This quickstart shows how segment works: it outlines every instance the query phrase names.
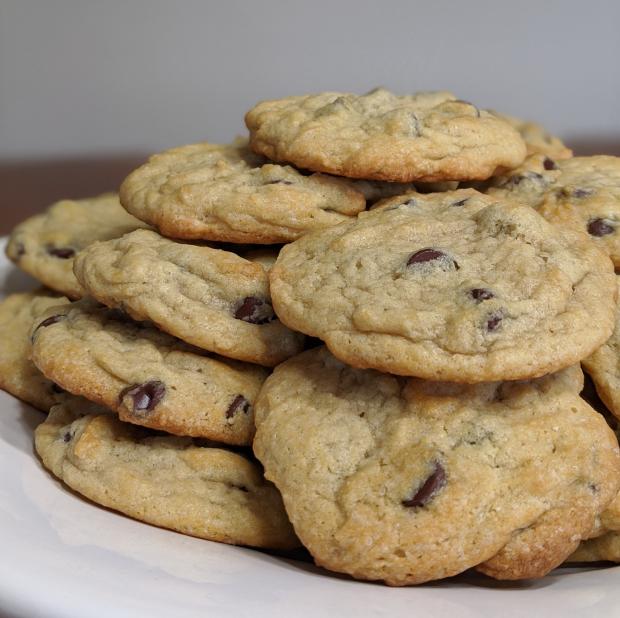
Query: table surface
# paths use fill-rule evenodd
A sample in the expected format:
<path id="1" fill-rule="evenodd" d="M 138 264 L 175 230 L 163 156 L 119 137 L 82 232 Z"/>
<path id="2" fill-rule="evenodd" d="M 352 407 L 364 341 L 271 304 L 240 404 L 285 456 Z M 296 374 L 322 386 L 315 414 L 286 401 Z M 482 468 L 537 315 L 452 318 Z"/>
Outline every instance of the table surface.
<path id="1" fill-rule="evenodd" d="M 0 161 L 0 236 L 8 234 L 16 224 L 31 215 L 41 211 L 55 201 L 65 198 L 84 198 L 108 191 L 116 190 L 125 176 L 133 169 L 146 160 L 147 156 L 144 152 L 102 157 L 83 157 L 79 158 L 30 161 Z M 574 140 L 569 144 L 574 150 L 576 155 L 608 154 L 620 156 L 620 139 L 592 139 Z"/>

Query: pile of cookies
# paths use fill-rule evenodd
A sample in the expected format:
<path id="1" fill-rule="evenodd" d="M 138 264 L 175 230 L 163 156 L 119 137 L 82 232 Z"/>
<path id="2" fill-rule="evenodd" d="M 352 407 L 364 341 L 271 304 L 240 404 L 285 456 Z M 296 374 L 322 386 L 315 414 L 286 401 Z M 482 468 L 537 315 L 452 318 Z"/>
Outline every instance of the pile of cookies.
<path id="1" fill-rule="evenodd" d="M 614 417 L 620 417 L 620 344 L 615 267 L 620 267 L 620 160 L 611 156 L 579 157 L 537 125 L 485 110 L 445 92 L 398 96 L 379 88 L 364 95 L 329 93 L 262 102 L 245 115 L 250 137 L 225 145 L 198 143 L 155 155 L 123 181 L 119 194 L 59 203 L 15 228 L 5 249 L 10 259 L 46 286 L 32 293 L 11 295 L 0 306 L 0 387 L 50 414 L 35 432 L 35 447 L 44 465 L 71 488 L 98 503 L 150 523 L 211 540 L 281 550 L 305 546 L 319 566 L 361 579 L 403 586 L 448 577 L 472 568 L 498 579 L 540 578 L 561 563 L 620 559 L 620 454 Z M 598 391 L 585 391 L 581 362 Z"/>

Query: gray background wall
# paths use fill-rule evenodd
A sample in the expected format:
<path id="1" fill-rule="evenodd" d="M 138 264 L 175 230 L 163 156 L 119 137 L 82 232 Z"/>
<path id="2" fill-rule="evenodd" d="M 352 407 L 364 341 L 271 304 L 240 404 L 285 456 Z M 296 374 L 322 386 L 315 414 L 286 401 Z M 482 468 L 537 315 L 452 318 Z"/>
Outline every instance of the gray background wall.
<path id="1" fill-rule="evenodd" d="M 198 140 L 226 141 L 243 130 L 243 113 L 259 99 L 331 89 L 362 92 L 380 84 L 404 93 L 422 89 L 448 89 L 480 105 L 536 119 L 568 139 L 595 138 L 620 139 L 620 35 L 620 0 L 563 1 L 525 0 L 518 2 L 475 0 L 467 2 L 395 0 L 373 1 L 282 0 L 213 2 L 188 0 L 169 2 L 142 0 L 0 0 L 0 159 L 7 159 L 150 151 Z"/>

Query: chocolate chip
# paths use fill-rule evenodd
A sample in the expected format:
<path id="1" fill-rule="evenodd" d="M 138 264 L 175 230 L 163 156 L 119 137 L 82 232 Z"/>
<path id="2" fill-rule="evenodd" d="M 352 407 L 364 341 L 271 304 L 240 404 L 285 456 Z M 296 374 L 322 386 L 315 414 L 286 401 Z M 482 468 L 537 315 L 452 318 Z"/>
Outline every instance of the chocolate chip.
<path id="1" fill-rule="evenodd" d="M 414 264 L 420 264 L 442 259 L 446 258 L 452 262 L 457 270 L 460 268 L 457 262 L 442 251 L 431 248 L 426 248 L 412 254 L 407 261 L 407 266 L 410 266 Z"/>
<path id="2" fill-rule="evenodd" d="M 252 296 L 245 298 L 235 311 L 234 318 L 253 324 L 264 324 L 277 319 L 272 306 L 267 300 Z"/>
<path id="3" fill-rule="evenodd" d="M 595 190 L 584 188 L 576 188 L 571 192 L 572 197 L 579 198 L 584 198 L 589 196 L 593 194 Z"/>
<path id="4" fill-rule="evenodd" d="M 237 395 L 230 405 L 225 414 L 226 418 L 230 418 L 234 417 L 237 413 L 241 411 L 246 414 L 248 414 L 252 407 L 249 401 L 242 395 Z"/>
<path id="5" fill-rule="evenodd" d="M 544 177 L 540 173 L 534 172 L 528 172 L 523 174 L 510 177 L 506 183 L 506 186 L 517 186 L 522 182 L 526 180 L 532 180 L 530 181 L 540 182 L 544 181 Z"/>
<path id="6" fill-rule="evenodd" d="M 615 227 L 608 222 L 607 220 L 599 218 L 593 220 L 588 223 L 587 228 L 588 233 L 593 236 L 600 237 L 611 234 L 615 232 Z"/>
<path id="7" fill-rule="evenodd" d="M 478 107 L 477 109 L 477 106 L 467 100 L 457 99 L 453 101 L 456 103 L 460 103 L 474 108 L 477 117 L 480 117 L 480 111 Z"/>
<path id="8" fill-rule="evenodd" d="M 63 436 L 63 442 L 65 443 L 69 443 L 71 440 L 73 436 L 72 435 L 68 430 Z"/>
<path id="9" fill-rule="evenodd" d="M 486 323 L 486 327 L 488 331 L 494 331 L 499 328 L 503 320 L 503 316 L 500 312 L 496 312 L 489 315 Z"/>
<path id="10" fill-rule="evenodd" d="M 41 322 L 38 325 L 35 329 L 32 334 L 31 340 L 34 342 L 34 338 L 36 334 L 40 328 L 44 328 L 54 324 L 60 321 L 67 316 L 63 314 L 56 314 L 58 315 L 53 315 L 45 319 Z"/>
<path id="11" fill-rule="evenodd" d="M 126 397 L 131 397 L 133 401 L 133 412 L 144 411 L 151 412 L 164 397 L 166 392 L 166 388 L 164 383 L 160 381 L 155 380 L 140 384 L 134 384 L 122 390 L 119 395 L 119 402 L 123 402 Z"/>
<path id="12" fill-rule="evenodd" d="M 483 288 L 476 288 L 471 290 L 470 289 L 470 294 L 474 300 L 480 302 L 494 298 L 493 292 L 487 289 Z"/>
<path id="13" fill-rule="evenodd" d="M 555 161 L 548 157 L 545 157 L 544 161 L 543 162 L 543 166 L 545 170 L 556 170 L 559 168 L 558 167 Z"/>
<path id="14" fill-rule="evenodd" d="M 22 242 L 17 242 L 15 246 L 16 248 L 16 258 L 18 259 L 25 255 L 26 251 L 25 247 Z"/>
<path id="15" fill-rule="evenodd" d="M 459 200 L 457 201 L 452 203 L 451 206 L 456 207 L 461 207 L 467 202 L 469 198 L 465 198 L 461 200 Z"/>
<path id="16" fill-rule="evenodd" d="M 591 483 L 588 483 L 588 488 L 591 492 L 593 494 L 597 494 L 599 491 L 599 487 L 597 484 L 593 483 L 589 482 Z"/>
<path id="17" fill-rule="evenodd" d="M 293 182 L 288 180 L 283 179 L 279 179 L 277 180 L 269 181 L 269 182 L 265 184 L 276 184 L 291 185 L 295 184 Z"/>
<path id="18" fill-rule="evenodd" d="M 75 256 L 75 250 L 71 248 L 62 248 L 48 247 L 47 250 L 48 254 L 63 259 L 67 259 L 71 258 Z"/>
<path id="19" fill-rule="evenodd" d="M 446 474 L 444 469 L 439 462 L 434 462 L 434 470 L 412 497 L 401 502 L 404 507 L 422 507 L 427 505 L 434 497 L 446 484 Z"/>

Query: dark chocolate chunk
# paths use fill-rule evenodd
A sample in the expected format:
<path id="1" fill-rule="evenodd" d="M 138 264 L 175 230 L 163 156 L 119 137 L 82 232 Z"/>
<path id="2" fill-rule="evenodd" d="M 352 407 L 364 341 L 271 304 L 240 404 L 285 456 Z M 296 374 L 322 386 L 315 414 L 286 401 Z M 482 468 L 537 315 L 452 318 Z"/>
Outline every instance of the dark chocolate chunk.
<path id="1" fill-rule="evenodd" d="M 26 251 L 25 247 L 22 242 L 17 242 L 15 246 L 16 248 L 16 258 L 18 259 L 25 255 Z"/>
<path id="2" fill-rule="evenodd" d="M 425 507 L 446 484 L 446 473 L 440 462 L 434 462 L 434 469 L 430 476 L 423 483 L 412 497 L 401 502 L 404 507 Z"/>
<path id="3" fill-rule="evenodd" d="M 63 259 L 68 259 L 74 257 L 76 253 L 74 249 L 70 248 L 64 248 L 48 247 L 47 250 L 48 254 Z"/>
<path id="4" fill-rule="evenodd" d="M 464 199 L 456 201 L 451 204 L 451 206 L 456 207 L 460 207 L 464 205 L 468 200 L 470 198 L 464 198 Z"/>
<path id="5" fill-rule="evenodd" d="M 63 440 L 65 443 L 69 443 L 71 440 L 73 436 L 72 435 L 68 430 L 63 436 Z"/>
<path id="6" fill-rule="evenodd" d="M 588 233 L 593 236 L 600 237 L 611 234 L 615 232 L 615 227 L 608 222 L 608 221 L 604 219 L 599 218 L 593 220 L 588 223 L 587 228 Z"/>
<path id="7" fill-rule="evenodd" d="M 442 259 L 447 258 L 452 262 L 457 270 L 460 268 L 457 262 L 442 251 L 431 248 L 426 248 L 412 254 L 407 261 L 407 267 L 416 264 L 420 264 Z"/>
<path id="8" fill-rule="evenodd" d="M 133 401 L 133 412 L 137 412 L 141 411 L 148 412 L 152 411 L 164 397 L 166 392 L 165 384 L 160 381 L 155 380 L 140 384 L 134 384 L 122 390 L 119 395 L 119 401 L 122 402 L 125 397 L 130 397 Z"/>
<path id="9" fill-rule="evenodd" d="M 487 331 L 493 331 L 497 330 L 500 326 L 503 320 L 503 316 L 501 312 L 495 312 L 488 316 L 486 324 Z"/>
<path id="10" fill-rule="evenodd" d="M 594 190 L 593 189 L 581 188 L 577 188 L 572 191 L 572 197 L 579 198 L 584 198 L 589 196 L 593 194 Z"/>
<path id="11" fill-rule="evenodd" d="M 480 302 L 494 298 L 493 292 L 487 289 L 483 288 L 475 288 L 470 290 L 470 294 L 474 300 Z"/>
<path id="12" fill-rule="evenodd" d="M 277 319 L 272 306 L 267 300 L 252 296 L 245 298 L 235 311 L 234 316 L 237 319 L 253 324 L 264 324 Z"/>
<path id="13" fill-rule="evenodd" d="M 558 168 L 556 162 L 552 159 L 546 156 L 543 162 L 543 166 L 545 170 L 557 170 Z"/>
<path id="14" fill-rule="evenodd" d="M 40 322 L 32 334 L 31 340 L 34 341 L 34 338 L 39 329 L 47 327 L 52 325 L 60 321 L 67 316 L 63 314 L 56 314 L 58 315 L 53 315 L 47 318 Z"/>
<path id="15" fill-rule="evenodd" d="M 231 418 L 235 416 L 238 412 L 242 412 L 248 414 L 252 407 L 249 401 L 242 395 L 237 395 L 230 405 L 225 414 L 226 418 Z"/>
<path id="16" fill-rule="evenodd" d="M 517 186 L 522 182 L 526 180 L 532 180 L 530 181 L 540 182 L 544 181 L 544 177 L 540 173 L 534 172 L 528 172 L 523 174 L 510 177 L 506 183 L 506 186 Z"/>
<path id="17" fill-rule="evenodd" d="M 293 182 L 288 180 L 282 179 L 279 179 L 270 181 L 269 182 L 265 184 L 276 184 L 291 185 L 295 184 Z"/>

